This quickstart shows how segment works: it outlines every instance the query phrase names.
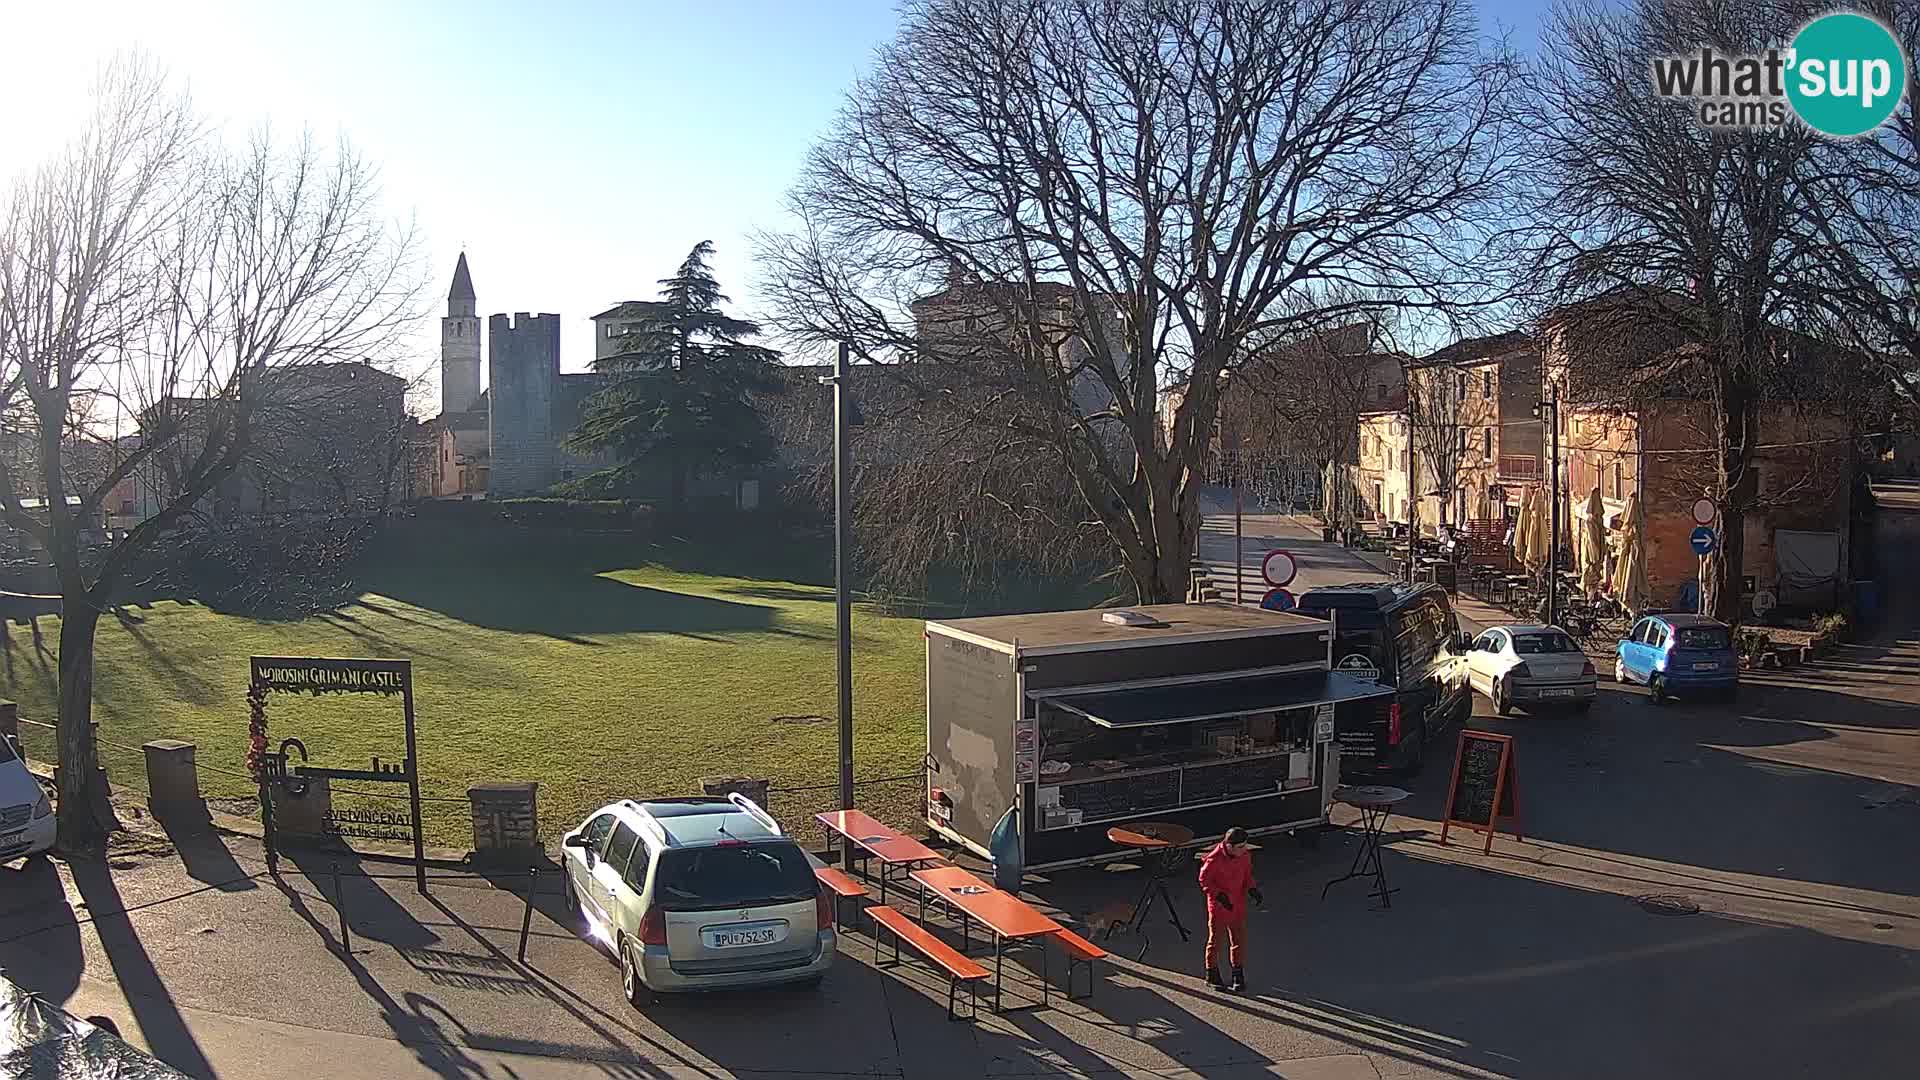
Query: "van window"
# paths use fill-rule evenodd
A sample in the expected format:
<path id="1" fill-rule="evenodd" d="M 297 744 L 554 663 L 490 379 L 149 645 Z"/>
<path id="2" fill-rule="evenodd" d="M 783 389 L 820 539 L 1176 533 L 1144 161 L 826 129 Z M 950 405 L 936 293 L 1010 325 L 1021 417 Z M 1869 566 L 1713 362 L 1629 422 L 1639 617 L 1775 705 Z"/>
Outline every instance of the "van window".
<path id="1" fill-rule="evenodd" d="M 4 737 L 0 737 L 0 763 L 4 763 L 16 760 L 9 740 Z"/>
<path id="2" fill-rule="evenodd" d="M 1425 677 L 1437 657 L 1449 648 L 1456 626 L 1452 613 L 1437 593 L 1427 593 L 1410 602 L 1394 614 L 1395 653 L 1402 686 L 1408 686 Z"/>

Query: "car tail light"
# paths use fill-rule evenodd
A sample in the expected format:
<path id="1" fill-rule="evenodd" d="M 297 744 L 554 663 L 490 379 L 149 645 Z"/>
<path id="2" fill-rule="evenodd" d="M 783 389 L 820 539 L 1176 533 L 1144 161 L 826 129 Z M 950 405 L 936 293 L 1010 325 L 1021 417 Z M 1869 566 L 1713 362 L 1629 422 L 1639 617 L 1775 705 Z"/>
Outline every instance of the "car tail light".
<path id="1" fill-rule="evenodd" d="M 1594 665 L 1590 659 L 1583 663 L 1582 675 L 1596 675 L 1596 670 Z"/>
<path id="2" fill-rule="evenodd" d="M 652 908 L 644 915 L 639 926 L 639 939 L 643 945 L 663 946 L 667 944 L 667 929 L 664 914 L 657 908 Z"/>
<path id="3" fill-rule="evenodd" d="M 834 899 L 826 889 L 822 888 L 816 891 L 816 923 L 818 929 L 830 929 L 834 927 Z"/>
<path id="4" fill-rule="evenodd" d="M 1388 719 L 1388 746 L 1397 746 L 1402 739 L 1402 709 L 1400 703 L 1396 702 L 1389 706 Z"/>
<path id="5" fill-rule="evenodd" d="M 1521 662 L 1509 671 L 1509 676 L 1520 678 L 1527 678 L 1531 676 L 1530 670 L 1526 662 Z"/>

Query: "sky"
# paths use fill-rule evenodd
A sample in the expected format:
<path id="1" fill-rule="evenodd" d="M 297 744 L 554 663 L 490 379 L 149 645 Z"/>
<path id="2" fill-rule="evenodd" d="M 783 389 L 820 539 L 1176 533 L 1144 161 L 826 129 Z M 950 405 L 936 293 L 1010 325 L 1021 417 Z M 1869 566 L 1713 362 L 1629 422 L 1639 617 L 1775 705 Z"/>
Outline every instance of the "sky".
<path id="1" fill-rule="evenodd" d="M 345 138 L 380 169 L 386 211 L 420 230 L 434 311 L 413 336 L 414 369 L 432 377 L 438 357 L 438 317 L 457 253 L 467 251 L 481 313 L 556 312 L 562 316 L 562 370 L 585 370 L 592 352 L 590 316 L 620 300 L 650 297 L 696 242 L 712 240 L 718 277 L 730 295 L 751 307 L 750 234 L 785 222 L 781 201 L 814 137 L 830 123 L 844 94 L 896 26 L 892 0 L 628 0 L 554 0 L 545 4 L 434 0 L 331 0 L 327 4 L 215 0 L 49 2 L 0 0 L 7 36 L 0 58 L 0 177 L 31 167 L 78 127 L 94 72 L 119 50 L 140 47 L 185 82 L 201 112 L 236 135 L 264 123 L 290 138 L 307 129 L 323 139 Z M 1546 0 L 1477 0 L 1485 30 L 1511 30 L 1514 46 L 1531 50 Z"/>

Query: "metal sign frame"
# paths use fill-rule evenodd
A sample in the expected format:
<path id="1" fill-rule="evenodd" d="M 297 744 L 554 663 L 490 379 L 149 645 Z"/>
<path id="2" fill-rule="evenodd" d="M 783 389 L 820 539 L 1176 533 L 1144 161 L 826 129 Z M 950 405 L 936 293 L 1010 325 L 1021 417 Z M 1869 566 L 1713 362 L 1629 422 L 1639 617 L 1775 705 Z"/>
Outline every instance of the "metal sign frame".
<path id="1" fill-rule="evenodd" d="M 405 731 L 405 757 L 399 765 L 388 764 L 375 755 L 368 770 L 309 766 L 306 746 L 297 738 L 283 739 L 277 753 L 260 753 L 259 781 L 266 855 L 270 871 L 277 868 L 278 850 L 271 793 L 272 784 L 279 783 L 294 797 L 303 796 L 312 777 L 382 783 L 406 783 L 409 793 L 408 829 L 413 845 L 417 891 L 426 893 L 424 845 L 418 768 L 416 723 L 410 661 L 402 659 L 253 656 L 250 660 L 250 693 L 263 698 L 274 693 L 366 693 L 401 697 Z M 399 839 L 394 833 L 402 823 L 397 816 L 370 812 L 379 818 L 330 815 L 327 835 Z M 296 751 L 300 763 L 289 767 L 290 755 Z"/>

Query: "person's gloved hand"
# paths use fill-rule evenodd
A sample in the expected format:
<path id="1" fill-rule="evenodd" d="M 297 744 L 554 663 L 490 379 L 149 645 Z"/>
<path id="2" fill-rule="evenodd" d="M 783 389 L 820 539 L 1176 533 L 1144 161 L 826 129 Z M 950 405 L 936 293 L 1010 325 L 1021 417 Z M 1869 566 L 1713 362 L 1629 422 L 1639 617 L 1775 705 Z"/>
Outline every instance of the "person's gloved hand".
<path id="1" fill-rule="evenodd" d="M 1216 893 L 1215 899 L 1224 910 L 1233 910 L 1233 906 L 1227 894 L 1223 893 Z"/>
<path id="2" fill-rule="evenodd" d="M 1248 894 L 1255 902 L 1259 906 L 1264 907 L 1264 898 L 1262 892 L 1257 888 L 1249 889 Z"/>

